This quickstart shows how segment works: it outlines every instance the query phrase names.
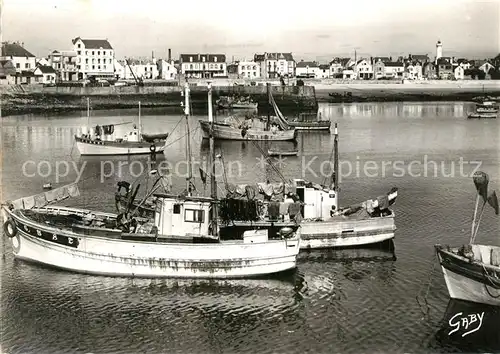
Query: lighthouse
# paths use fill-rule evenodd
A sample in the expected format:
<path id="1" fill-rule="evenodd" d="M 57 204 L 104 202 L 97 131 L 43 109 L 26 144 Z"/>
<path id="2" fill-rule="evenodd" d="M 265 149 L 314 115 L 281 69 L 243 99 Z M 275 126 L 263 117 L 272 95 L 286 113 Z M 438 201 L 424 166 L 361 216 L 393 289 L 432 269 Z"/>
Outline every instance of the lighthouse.
<path id="1" fill-rule="evenodd" d="M 436 44 L 436 64 L 438 60 L 438 59 L 442 57 L 442 44 L 440 40 L 438 40 Z"/>

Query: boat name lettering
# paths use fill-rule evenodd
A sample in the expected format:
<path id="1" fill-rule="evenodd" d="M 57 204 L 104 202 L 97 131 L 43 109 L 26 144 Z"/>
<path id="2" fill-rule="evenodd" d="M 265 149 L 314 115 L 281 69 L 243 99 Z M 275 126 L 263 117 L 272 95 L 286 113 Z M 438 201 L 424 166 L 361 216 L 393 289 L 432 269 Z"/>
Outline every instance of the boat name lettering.
<path id="1" fill-rule="evenodd" d="M 450 335 L 458 331 L 462 328 L 467 331 L 462 334 L 462 338 L 472 333 L 477 331 L 481 328 L 483 321 L 484 316 L 484 312 L 480 313 L 475 313 L 467 315 L 463 315 L 463 313 L 459 312 L 452 317 L 449 321 L 449 325 L 454 328 L 447 334 Z M 478 323 L 475 326 L 474 323 Z M 469 328 L 474 328 L 470 330 Z"/>
<path id="2" fill-rule="evenodd" d="M 34 228 L 30 228 L 26 225 L 22 225 L 22 228 L 29 234 L 34 237 L 36 237 L 47 241 L 66 246 L 69 246 L 74 248 L 78 248 L 79 243 L 78 238 L 61 235 L 55 234 L 57 233 L 48 232 Z"/>
<path id="3" fill-rule="evenodd" d="M 58 235 L 54 234 L 53 233 L 52 240 L 57 241 L 57 236 Z"/>

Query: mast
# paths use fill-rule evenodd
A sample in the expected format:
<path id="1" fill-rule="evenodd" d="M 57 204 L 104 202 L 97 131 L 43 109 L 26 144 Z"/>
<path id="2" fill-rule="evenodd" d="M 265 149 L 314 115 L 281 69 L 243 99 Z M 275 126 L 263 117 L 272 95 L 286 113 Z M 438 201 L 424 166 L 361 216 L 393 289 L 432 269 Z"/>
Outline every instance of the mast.
<path id="1" fill-rule="evenodd" d="M 266 129 L 264 130 L 269 131 L 270 129 L 270 108 L 271 104 L 272 104 L 270 99 L 271 95 L 271 83 L 267 83 L 266 86 L 267 86 L 268 104 L 267 114 Z"/>
<path id="2" fill-rule="evenodd" d="M 334 130 L 334 170 L 332 176 L 332 182 L 334 186 L 333 190 L 335 191 L 335 211 L 337 212 L 338 210 L 339 198 L 338 194 L 339 190 L 339 161 L 338 140 L 338 132 L 337 123 L 335 123 Z"/>
<path id="3" fill-rule="evenodd" d="M 188 176 L 186 179 L 186 188 L 189 196 L 191 196 L 191 184 L 192 174 L 191 155 L 190 140 L 190 136 L 189 119 L 190 111 L 189 92 L 190 92 L 188 83 L 186 81 L 185 86 L 185 109 L 184 107 L 186 122 L 187 135 L 186 148 L 186 157 L 188 160 Z"/>
<path id="4" fill-rule="evenodd" d="M 218 216 L 216 198 L 217 200 L 217 188 L 215 174 L 215 160 L 214 135 L 213 137 L 214 124 L 212 102 L 212 87 L 210 82 L 208 82 L 208 117 L 210 125 L 209 144 L 210 142 L 210 156 L 211 168 L 210 177 L 211 193 L 211 197 L 214 202 L 212 205 L 212 215 L 211 219 L 212 225 L 212 233 L 215 237 L 217 234 L 217 218 Z"/>
<path id="5" fill-rule="evenodd" d="M 142 134 L 141 123 L 141 103 L 139 100 L 138 109 L 139 107 L 138 118 L 139 122 L 138 123 L 138 137 L 140 141 L 141 139 Z"/>
<path id="6" fill-rule="evenodd" d="M 90 103 L 89 97 L 87 97 L 87 129 L 90 130 L 90 105 L 89 101 Z"/>

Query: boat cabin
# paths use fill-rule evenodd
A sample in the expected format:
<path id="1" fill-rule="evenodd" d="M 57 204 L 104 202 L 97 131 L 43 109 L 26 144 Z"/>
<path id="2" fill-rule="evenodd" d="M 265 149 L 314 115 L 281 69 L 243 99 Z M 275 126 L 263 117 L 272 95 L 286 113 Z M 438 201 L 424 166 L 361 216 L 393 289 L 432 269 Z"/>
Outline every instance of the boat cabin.
<path id="1" fill-rule="evenodd" d="M 303 204 L 302 216 L 306 219 L 315 219 L 319 218 L 324 220 L 331 217 L 331 212 L 336 210 L 338 206 L 337 202 L 338 198 L 335 191 L 323 188 L 322 186 L 308 182 L 302 179 L 294 179 L 293 182 L 298 197 Z"/>
<path id="2" fill-rule="evenodd" d="M 175 235 L 175 237 L 203 237 L 212 234 L 208 231 L 211 224 L 210 219 L 212 203 L 212 199 L 205 197 L 183 197 L 181 198 L 164 194 L 155 194 L 156 198 L 156 209 L 154 223 L 158 230 L 158 235 Z"/>

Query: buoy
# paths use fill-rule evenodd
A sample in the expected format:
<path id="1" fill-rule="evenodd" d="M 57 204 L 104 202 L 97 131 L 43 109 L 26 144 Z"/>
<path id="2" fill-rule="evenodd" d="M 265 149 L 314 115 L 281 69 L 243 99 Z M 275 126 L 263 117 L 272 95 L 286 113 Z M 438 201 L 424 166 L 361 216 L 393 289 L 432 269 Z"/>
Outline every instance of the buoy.
<path id="1" fill-rule="evenodd" d="M 43 189 L 52 189 L 52 187 L 51 183 L 47 183 L 43 185 Z"/>
<path id="2" fill-rule="evenodd" d="M 4 233 L 10 238 L 11 238 L 15 237 L 17 233 L 17 229 L 15 223 L 10 219 L 9 219 L 4 223 L 3 227 Z"/>

